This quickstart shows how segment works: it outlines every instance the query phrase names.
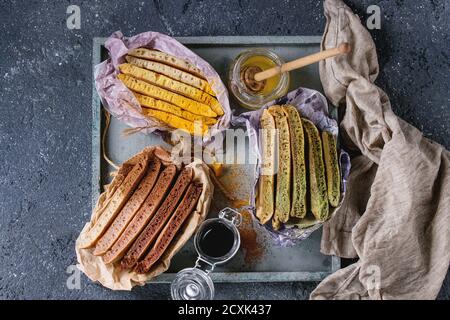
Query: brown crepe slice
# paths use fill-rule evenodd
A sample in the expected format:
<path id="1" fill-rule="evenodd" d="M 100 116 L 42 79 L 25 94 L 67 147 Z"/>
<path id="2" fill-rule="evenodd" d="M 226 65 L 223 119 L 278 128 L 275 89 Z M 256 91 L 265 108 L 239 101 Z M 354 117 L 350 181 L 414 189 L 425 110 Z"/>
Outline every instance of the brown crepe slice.
<path id="1" fill-rule="evenodd" d="M 134 243 L 122 260 L 121 265 L 122 269 L 129 269 L 133 267 L 145 253 L 172 214 L 180 200 L 184 194 L 192 178 L 192 169 L 186 167 L 180 174 L 176 182 L 168 195 L 145 229 Z"/>
<path id="2" fill-rule="evenodd" d="M 123 207 L 130 197 L 132 193 L 140 182 L 146 171 L 148 166 L 148 155 L 144 155 L 133 167 L 121 184 L 114 193 L 112 197 L 98 219 L 93 226 L 87 233 L 82 240 L 80 246 L 82 248 L 87 248 L 92 247 L 106 230 Z"/>
<path id="3" fill-rule="evenodd" d="M 184 222 L 194 209 L 201 194 L 202 190 L 202 184 L 192 183 L 180 204 L 175 212 L 157 239 L 153 247 L 142 261 L 138 263 L 134 270 L 138 273 L 147 273 L 154 264 L 162 255 L 168 247 L 178 231 Z"/>
<path id="4" fill-rule="evenodd" d="M 118 261 L 123 256 L 146 225 L 156 211 L 171 185 L 171 183 L 176 174 L 176 169 L 175 165 L 170 165 L 164 169 L 160 175 L 156 184 L 142 206 L 133 219 L 119 238 L 103 257 L 104 263 L 112 263 Z"/>
<path id="5" fill-rule="evenodd" d="M 107 251 L 119 237 L 133 218 L 151 191 L 156 181 L 161 168 L 161 161 L 154 156 L 151 161 L 145 177 L 144 177 L 134 193 L 118 215 L 104 235 L 98 240 L 94 251 L 94 255 L 104 255 Z"/>

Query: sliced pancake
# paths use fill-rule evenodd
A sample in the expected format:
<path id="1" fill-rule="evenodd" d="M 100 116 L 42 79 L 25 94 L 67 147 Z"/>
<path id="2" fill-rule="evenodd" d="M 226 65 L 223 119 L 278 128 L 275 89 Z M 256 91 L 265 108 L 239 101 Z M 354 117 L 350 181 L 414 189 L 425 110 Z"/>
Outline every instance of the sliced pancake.
<path id="1" fill-rule="evenodd" d="M 290 198 L 291 166 L 291 148 L 289 127 L 288 120 L 281 106 L 276 105 L 269 108 L 269 111 L 274 118 L 278 135 L 278 153 L 277 162 L 278 166 L 276 182 L 275 209 L 273 227 L 279 229 L 280 223 L 284 223 L 288 221 L 290 213 L 290 205 L 291 201 Z"/>

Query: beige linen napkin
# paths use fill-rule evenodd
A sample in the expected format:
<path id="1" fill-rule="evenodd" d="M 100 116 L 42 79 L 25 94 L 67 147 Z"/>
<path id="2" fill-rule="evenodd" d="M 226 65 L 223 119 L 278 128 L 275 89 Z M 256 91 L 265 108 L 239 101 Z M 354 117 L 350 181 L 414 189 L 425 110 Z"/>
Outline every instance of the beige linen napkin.
<path id="1" fill-rule="evenodd" d="M 320 76 L 326 95 L 334 105 L 345 105 L 345 113 L 341 125 L 342 140 L 347 149 L 355 151 L 359 150 L 361 155 L 353 157 L 347 195 L 341 208 L 324 226 L 322 242 L 322 253 L 344 257 L 359 257 L 359 261 L 329 276 L 311 294 L 311 299 L 434 299 L 437 295 L 448 270 L 450 258 L 450 153 L 441 146 L 423 137 L 420 131 L 397 117 L 393 112 L 387 95 L 373 83 L 378 74 L 378 63 L 374 42 L 356 15 L 340 0 L 324 0 L 327 23 L 322 43 L 322 49 L 333 47 L 342 42 L 349 42 L 353 48 L 352 54 L 323 61 L 320 65 Z"/>

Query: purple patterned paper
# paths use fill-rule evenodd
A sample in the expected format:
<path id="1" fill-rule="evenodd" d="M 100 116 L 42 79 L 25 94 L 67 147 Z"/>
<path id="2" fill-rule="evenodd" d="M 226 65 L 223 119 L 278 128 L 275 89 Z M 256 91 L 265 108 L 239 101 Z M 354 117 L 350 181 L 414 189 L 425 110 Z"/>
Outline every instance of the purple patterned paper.
<path id="1" fill-rule="evenodd" d="M 255 220 L 257 220 L 255 213 L 256 190 L 259 177 L 261 159 L 259 133 L 259 126 L 260 120 L 263 110 L 273 105 L 280 105 L 287 104 L 295 106 L 301 114 L 301 116 L 310 120 L 322 131 L 328 131 L 337 137 L 338 133 L 338 123 L 328 115 L 328 106 L 326 98 L 320 93 L 310 89 L 300 88 L 289 93 L 284 97 L 268 103 L 258 110 L 244 113 L 233 119 L 233 124 L 238 125 L 245 125 L 247 129 L 249 137 L 250 147 L 255 149 L 249 151 L 257 155 L 258 160 L 258 164 L 254 173 L 252 193 L 250 197 L 251 201 L 251 209 Z M 318 223 L 314 225 L 303 229 L 293 225 L 286 225 L 280 231 L 273 230 L 269 224 L 264 225 L 276 243 L 281 246 L 291 246 L 302 240 L 306 239 L 314 231 L 320 228 L 323 223 Z M 341 170 L 342 184 L 342 189 L 341 204 L 346 190 L 346 186 L 350 169 L 350 158 L 347 152 L 341 149 L 339 158 Z M 334 208 L 332 215 L 336 210 Z"/>
<path id="2" fill-rule="evenodd" d="M 119 72 L 118 67 L 120 64 L 125 62 L 125 56 L 130 49 L 141 47 L 145 47 L 155 49 L 170 54 L 187 61 L 199 68 L 204 76 L 210 84 L 214 92 L 224 111 L 224 115 L 220 117 L 218 121 L 214 126 L 210 127 L 210 136 L 228 128 L 230 123 L 232 113 L 230 107 L 227 90 L 216 71 L 204 60 L 173 38 L 157 32 L 145 32 L 129 38 L 125 37 L 119 31 L 112 34 L 105 42 L 105 47 L 109 52 L 110 58 L 96 66 L 94 71 L 95 85 L 103 105 L 112 115 L 132 128 L 138 128 L 145 133 L 168 131 L 172 129 L 143 115 L 141 107 L 131 91 L 122 84 L 116 77 Z M 204 140 L 208 141 L 209 137 L 205 135 Z"/>

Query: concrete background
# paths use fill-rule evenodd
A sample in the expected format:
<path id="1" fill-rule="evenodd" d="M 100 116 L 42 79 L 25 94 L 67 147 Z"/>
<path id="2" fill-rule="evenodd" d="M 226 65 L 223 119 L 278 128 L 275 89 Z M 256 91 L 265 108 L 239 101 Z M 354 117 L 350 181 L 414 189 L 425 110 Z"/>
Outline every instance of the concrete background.
<path id="1" fill-rule="evenodd" d="M 92 37 L 107 36 L 119 29 L 126 35 L 152 30 L 176 36 L 233 35 L 321 35 L 325 23 L 322 11 L 322 1 L 269 1 L 200 1 L 192 0 L 170 1 L 48 1 L 0 1 L 0 102 L 0 299 L 62 299 L 169 299 L 168 285 L 149 285 L 129 293 L 109 291 L 83 277 L 80 290 L 68 290 L 66 268 L 75 262 L 74 241 L 90 214 L 91 138 L 91 92 L 92 74 L 91 65 Z M 382 29 L 371 32 L 377 45 L 381 69 L 377 84 L 389 94 L 395 113 L 422 130 L 426 136 L 450 148 L 449 59 L 450 4 L 445 0 L 423 1 L 361 1 L 353 0 L 347 2 L 365 21 L 367 5 L 378 4 L 382 11 Z M 217 284 L 217 298 L 306 299 L 316 283 L 255 284 Z M 73 3 L 81 7 L 81 30 L 68 30 L 66 26 L 66 8 Z M 450 281 L 448 276 L 438 298 L 450 299 Z"/>

